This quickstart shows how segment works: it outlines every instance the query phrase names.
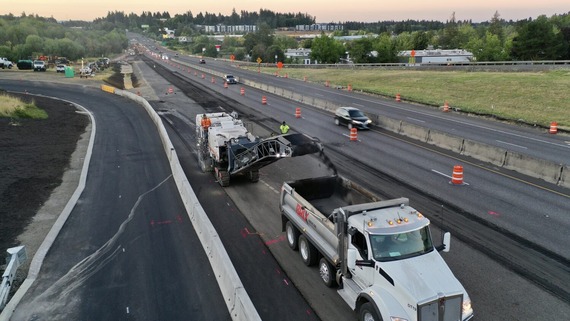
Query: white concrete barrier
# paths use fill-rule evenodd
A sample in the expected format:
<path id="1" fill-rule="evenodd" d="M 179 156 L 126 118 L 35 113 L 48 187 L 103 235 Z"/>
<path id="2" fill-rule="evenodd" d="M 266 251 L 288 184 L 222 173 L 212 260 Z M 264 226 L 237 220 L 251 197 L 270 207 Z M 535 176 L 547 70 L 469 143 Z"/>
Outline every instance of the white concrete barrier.
<path id="1" fill-rule="evenodd" d="M 563 166 L 549 161 L 509 151 L 506 156 L 504 167 L 536 178 L 539 178 L 551 183 L 558 184 L 561 179 L 561 174 L 563 171 Z"/>
<path id="2" fill-rule="evenodd" d="M 402 135 L 425 142 L 427 142 L 429 129 L 428 128 L 413 124 L 401 121 L 400 132 L 401 136 Z"/>
<path id="3" fill-rule="evenodd" d="M 461 153 L 463 146 L 463 138 L 439 131 L 430 128 L 428 136 L 427 143 L 458 153 Z"/>
<path id="4" fill-rule="evenodd" d="M 179 162 L 177 155 L 159 116 L 145 99 L 127 91 L 116 90 L 115 94 L 126 97 L 139 103 L 143 106 L 155 124 L 163 144 L 165 152 L 169 160 L 174 179 L 189 217 L 207 255 L 232 319 L 238 321 L 261 320 L 259 315 L 245 289 L 215 229 L 200 204 Z"/>
<path id="5" fill-rule="evenodd" d="M 563 187 L 570 188 L 570 166 L 565 166 L 562 168 L 562 172 L 560 178 L 559 185 Z"/>
<path id="6" fill-rule="evenodd" d="M 464 155 L 472 157 L 479 160 L 491 163 L 497 166 L 504 166 L 506 154 L 507 150 L 490 145 L 466 139 L 463 139 L 463 150 L 461 153 Z"/>
<path id="7" fill-rule="evenodd" d="M 399 133 L 401 128 L 402 122 L 401 120 L 398 120 L 390 118 L 377 115 L 376 114 L 376 118 L 377 120 L 373 123 L 375 124 L 379 127 L 380 127 L 392 132 Z"/>

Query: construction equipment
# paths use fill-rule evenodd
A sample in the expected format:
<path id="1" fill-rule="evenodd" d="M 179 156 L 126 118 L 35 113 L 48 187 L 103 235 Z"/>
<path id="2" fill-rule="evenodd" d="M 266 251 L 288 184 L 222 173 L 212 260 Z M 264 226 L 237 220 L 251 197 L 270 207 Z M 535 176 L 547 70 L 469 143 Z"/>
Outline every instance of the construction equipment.
<path id="1" fill-rule="evenodd" d="M 198 158 L 201 169 L 205 172 L 215 172 L 215 177 L 222 187 L 229 186 L 231 175 L 246 174 L 250 181 L 255 182 L 259 181 L 259 169 L 283 158 L 300 156 L 318 152 L 322 150 L 320 143 L 315 139 L 305 135 L 297 133 L 274 136 L 262 139 L 252 134 L 238 117 L 237 113 L 220 112 L 216 113 L 197 114 L 196 119 L 196 133 Z M 205 126 L 201 125 L 205 115 L 209 120 L 209 124 Z"/>
<path id="2" fill-rule="evenodd" d="M 330 287 L 338 285 L 338 293 L 349 306 L 359 314 L 358 321 L 388 320 L 431 321 L 451 320 L 466 321 L 474 318 L 470 297 L 437 251 L 450 249 L 450 235 L 447 231 L 443 236 L 443 245 L 436 246 L 431 239 L 430 220 L 417 210 L 409 206 L 409 200 L 405 198 L 377 201 L 370 197 L 371 193 L 336 175 L 292 181 L 284 183 L 281 189 L 280 206 L 283 229 L 286 233 L 286 240 L 291 249 L 298 250 L 304 263 L 308 266 L 318 264 L 319 275 L 324 283 Z"/>

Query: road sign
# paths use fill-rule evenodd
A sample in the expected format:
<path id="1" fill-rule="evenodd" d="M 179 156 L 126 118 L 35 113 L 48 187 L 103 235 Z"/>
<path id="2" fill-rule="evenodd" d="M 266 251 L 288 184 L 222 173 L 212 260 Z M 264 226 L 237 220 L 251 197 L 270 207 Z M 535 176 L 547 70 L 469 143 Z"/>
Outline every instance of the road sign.
<path id="1" fill-rule="evenodd" d="M 259 56 L 256 61 L 258 62 L 256 63 L 261 63 L 262 61 L 262 60 Z"/>

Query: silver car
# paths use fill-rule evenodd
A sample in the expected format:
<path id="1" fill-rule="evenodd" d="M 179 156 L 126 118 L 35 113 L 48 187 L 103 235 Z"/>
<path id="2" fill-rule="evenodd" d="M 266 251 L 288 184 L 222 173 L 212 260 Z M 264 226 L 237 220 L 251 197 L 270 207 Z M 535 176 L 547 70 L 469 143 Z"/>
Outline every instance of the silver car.
<path id="1" fill-rule="evenodd" d="M 350 129 L 355 128 L 364 129 L 368 129 L 372 126 L 372 122 L 363 112 L 356 108 L 352 107 L 339 107 L 335 113 L 334 120 L 336 125 L 346 125 Z"/>

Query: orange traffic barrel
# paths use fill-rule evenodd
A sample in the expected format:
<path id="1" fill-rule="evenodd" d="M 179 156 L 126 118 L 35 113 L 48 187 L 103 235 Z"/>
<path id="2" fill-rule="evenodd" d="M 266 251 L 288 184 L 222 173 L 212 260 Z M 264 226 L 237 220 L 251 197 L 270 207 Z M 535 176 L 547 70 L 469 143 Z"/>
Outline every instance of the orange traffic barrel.
<path id="1" fill-rule="evenodd" d="M 205 76 L 202 72 L 201 78 L 204 79 L 205 77 Z"/>
<path id="2" fill-rule="evenodd" d="M 307 80 L 307 76 L 304 76 L 303 79 L 304 82 L 308 81 Z"/>
<path id="3" fill-rule="evenodd" d="M 168 90 L 168 94 L 173 94 L 173 89 L 171 86 Z"/>
<path id="4" fill-rule="evenodd" d="M 551 122 L 549 132 L 551 134 L 556 134 L 557 132 L 557 122 Z"/>
<path id="5" fill-rule="evenodd" d="M 445 101 L 443 108 L 443 112 L 449 112 L 449 106 L 447 101 Z"/>
<path id="6" fill-rule="evenodd" d="M 463 183 L 463 167 L 460 165 L 455 165 L 453 169 L 451 183 L 455 185 L 462 185 Z"/>
<path id="7" fill-rule="evenodd" d="M 399 93 L 397 93 L 396 96 L 395 100 L 397 101 L 395 102 L 400 102 L 401 101 L 401 97 Z"/>
<path id="8" fill-rule="evenodd" d="M 325 83 L 325 87 L 329 87 L 330 86 L 330 82 L 327 80 Z"/>
<path id="9" fill-rule="evenodd" d="M 265 105 L 267 104 L 267 100 L 266 96 L 262 96 L 262 104 Z"/>
<path id="10" fill-rule="evenodd" d="M 301 118 L 301 110 L 300 108 L 296 108 L 295 113 L 295 117 L 297 118 Z"/>
<path id="11" fill-rule="evenodd" d="M 228 88 L 228 83 L 226 82 L 224 82 L 224 88 Z"/>
<path id="12" fill-rule="evenodd" d="M 350 137 L 349 135 L 350 141 L 357 141 L 357 129 L 353 127 L 353 128 L 350 129 Z"/>
<path id="13" fill-rule="evenodd" d="M 240 91 L 240 95 L 244 96 L 245 95 L 245 91 L 244 87 L 241 87 Z"/>
<path id="14" fill-rule="evenodd" d="M 352 85 L 350 84 L 348 84 L 347 89 L 350 93 L 352 90 Z"/>
<path id="15" fill-rule="evenodd" d="M 215 83 L 215 78 L 216 77 L 212 76 L 211 81 L 211 83 Z"/>

